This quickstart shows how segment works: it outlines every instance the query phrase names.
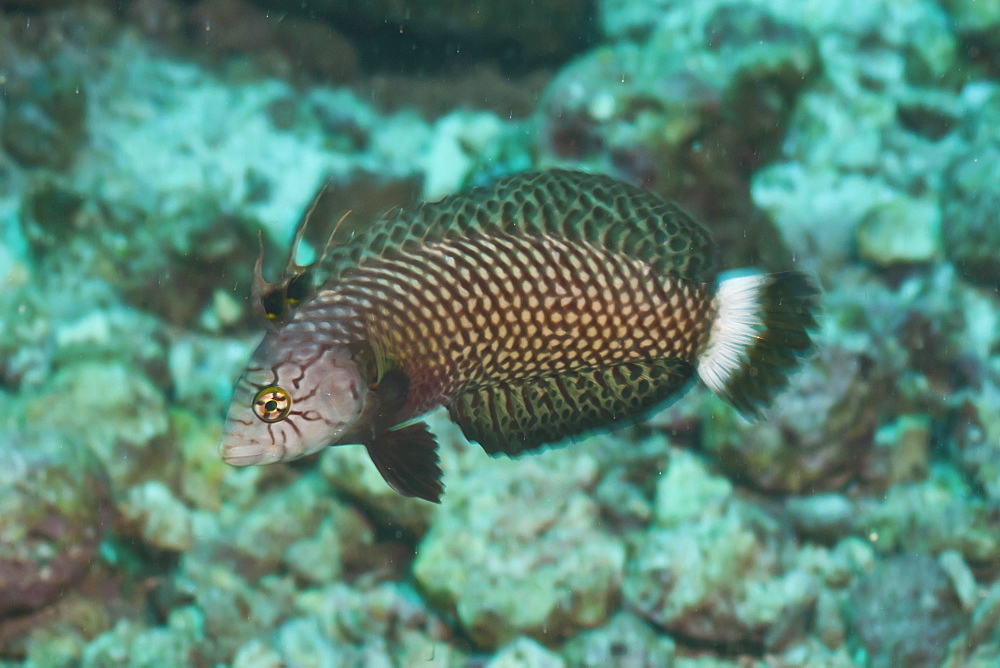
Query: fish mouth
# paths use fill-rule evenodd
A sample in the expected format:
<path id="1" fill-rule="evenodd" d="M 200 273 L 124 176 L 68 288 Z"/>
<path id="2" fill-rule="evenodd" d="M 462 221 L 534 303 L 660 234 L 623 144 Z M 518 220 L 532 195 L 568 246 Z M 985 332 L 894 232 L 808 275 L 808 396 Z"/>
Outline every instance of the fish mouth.
<path id="1" fill-rule="evenodd" d="M 260 443 L 248 442 L 232 442 L 228 438 L 224 438 L 219 447 L 220 454 L 224 462 L 230 465 L 238 467 L 275 463 L 280 460 L 280 453 L 276 449 L 267 447 Z"/>

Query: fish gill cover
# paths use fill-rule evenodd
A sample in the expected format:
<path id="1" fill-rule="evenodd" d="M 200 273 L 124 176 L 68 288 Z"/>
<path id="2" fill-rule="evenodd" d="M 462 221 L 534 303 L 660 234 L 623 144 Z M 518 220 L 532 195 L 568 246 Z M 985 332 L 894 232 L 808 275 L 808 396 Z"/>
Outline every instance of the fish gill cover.
<path id="1" fill-rule="evenodd" d="M 63 2 L 0 0 L 0 604 L 0 661 L 7 665 L 748 665 L 994 665 L 1000 662 L 1000 248 L 994 156 L 1000 153 L 1000 10 L 977 0 L 639 1 L 496 3 L 296 3 L 158 0 Z M 632 274 L 695 276 L 687 291 L 740 295 L 762 275 L 793 271 L 823 287 L 815 350 L 772 398 L 752 422 L 700 385 L 662 411 L 656 383 L 639 421 L 586 418 L 578 401 L 601 396 L 584 385 L 563 404 L 552 403 L 542 379 L 510 414 L 551 417 L 543 433 L 495 421 L 496 384 L 484 384 L 425 419 L 447 490 L 436 505 L 393 492 L 363 446 L 328 448 L 295 462 L 236 468 L 224 463 L 217 450 L 234 383 L 266 327 L 260 310 L 284 327 L 326 308 L 323 292 L 393 267 L 417 282 L 442 278 L 451 261 L 491 280 L 530 268 L 521 300 L 550 298 L 546 269 L 573 256 L 569 282 L 602 277 L 625 300 Z M 683 235 L 628 234 L 636 205 L 603 220 L 530 247 L 511 228 L 477 236 L 476 198 L 505 187 L 522 188 L 537 174 L 577 185 L 557 191 L 579 203 L 606 187 L 700 221 Z M 368 410 L 379 416 L 431 376 L 399 361 L 406 345 L 430 354 L 443 343 L 423 297 L 357 359 L 378 381 Z M 260 302 L 310 208 L 310 222 L 275 301 Z M 678 257 L 702 257 L 710 233 L 715 270 L 670 264 L 671 239 L 687 240 Z M 493 459 L 481 448 L 512 451 L 601 424 L 543 452 Z M 273 388 L 262 387 L 258 409 L 269 419 L 297 409 Z M 410 244 L 436 214 L 463 233 Z M 597 329 L 598 355 L 639 334 Z M 493 332 L 492 310 L 467 315 L 477 336 Z M 548 197 L 514 197 L 519 211 L 544 211 Z M 452 283 L 442 289 L 472 305 L 474 290 Z"/>

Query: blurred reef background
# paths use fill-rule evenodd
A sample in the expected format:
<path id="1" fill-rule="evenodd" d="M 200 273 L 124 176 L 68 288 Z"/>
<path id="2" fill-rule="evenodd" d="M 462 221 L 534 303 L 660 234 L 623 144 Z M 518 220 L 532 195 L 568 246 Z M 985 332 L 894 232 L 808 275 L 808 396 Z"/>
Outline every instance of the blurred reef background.
<path id="1" fill-rule="evenodd" d="M 1000 657 L 1000 4 L 994 0 L 420 0 L 0 0 L 0 666 L 758 666 L 998 666 Z M 677 199 L 712 228 L 726 267 L 800 268 L 817 276 L 825 291 L 820 348 L 760 424 L 747 424 L 699 388 L 649 421 L 518 460 L 491 460 L 444 419 L 438 419 L 447 494 L 441 507 L 400 497 L 386 486 L 360 447 L 332 449 L 303 463 L 237 470 L 223 465 L 215 451 L 230 390 L 261 330 L 247 303 L 260 230 L 274 277 L 298 221 L 323 183 L 330 184 L 315 215 L 334 220 L 348 209 L 359 231 L 375 212 L 550 165 L 601 171 Z"/>

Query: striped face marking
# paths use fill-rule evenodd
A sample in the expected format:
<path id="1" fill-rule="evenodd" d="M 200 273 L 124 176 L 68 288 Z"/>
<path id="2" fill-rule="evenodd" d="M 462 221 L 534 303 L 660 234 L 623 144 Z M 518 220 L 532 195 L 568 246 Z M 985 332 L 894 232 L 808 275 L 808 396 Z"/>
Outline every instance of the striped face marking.
<path id="1" fill-rule="evenodd" d="M 284 336 L 279 332 L 266 337 L 254 353 L 236 388 L 227 418 L 220 450 L 223 460 L 232 465 L 241 466 L 289 461 L 314 453 L 339 440 L 354 427 L 361 415 L 367 388 L 348 349 L 341 346 L 322 347 L 301 339 Z"/>

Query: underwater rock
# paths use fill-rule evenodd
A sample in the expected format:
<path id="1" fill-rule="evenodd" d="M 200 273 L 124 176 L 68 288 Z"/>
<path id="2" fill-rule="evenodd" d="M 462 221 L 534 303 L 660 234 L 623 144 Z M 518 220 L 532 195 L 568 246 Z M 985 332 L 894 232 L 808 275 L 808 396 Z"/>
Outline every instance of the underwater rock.
<path id="1" fill-rule="evenodd" d="M 929 471 L 931 442 L 933 437 L 931 420 L 925 415 L 901 415 L 887 424 L 881 425 L 875 435 L 873 449 L 865 471 L 865 482 L 873 483 L 880 488 L 886 489 L 894 485 L 924 479 Z"/>
<path id="2" fill-rule="evenodd" d="M 907 275 L 899 285 L 873 280 L 870 272 L 854 267 L 837 271 L 838 290 L 829 293 L 824 305 L 832 326 L 830 336 L 869 364 L 869 374 L 876 389 L 880 430 L 864 471 L 864 479 L 883 490 L 893 478 L 900 479 L 920 472 L 921 451 L 929 447 L 927 429 L 920 426 L 920 421 L 929 419 L 931 430 L 938 424 L 953 424 L 958 392 L 981 385 L 1000 320 L 990 299 L 958 277 L 950 264 L 938 263 Z M 897 453 L 893 444 L 906 446 Z"/>
<path id="3" fill-rule="evenodd" d="M 753 200 L 770 214 L 792 248 L 804 251 L 801 260 L 825 264 L 823 273 L 839 271 L 851 263 L 856 252 L 854 233 L 860 220 L 884 203 L 909 198 L 933 204 L 939 197 L 943 165 L 949 162 L 960 140 L 956 131 L 965 104 L 956 92 L 960 83 L 954 37 L 947 17 L 935 1 L 896 2 L 892 0 L 835 0 L 827 3 L 785 2 L 768 4 L 780 17 L 797 18 L 819 43 L 819 78 L 800 95 L 783 141 L 781 162 L 764 167 L 753 176 Z"/>
<path id="4" fill-rule="evenodd" d="M 193 543 L 193 536 L 190 511 L 182 502 L 178 500 L 166 486 L 157 481 L 148 481 L 130 488 L 122 507 L 122 512 L 125 519 L 139 526 L 139 530 L 147 543 L 157 548 L 179 552 L 190 548 Z"/>
<path id="5" fill-rule="evenodd" d="M 266 638 L 280 626 L 282 622 L 295 616 L 296 586 L 291 576 L 273 574 L 261 578 L 252 585 L 231 570 L 229 565 L 189 560 L 186 553 L 182 558 L 182 570 L 173 576 L 189 595 L 190 604 L 199 611 L 203 618 L 204 637 L 212 639 L 202 647 L 206 664 L 228 664 L 241 648 L 253 639 Z"/>
<path id="6" fill-rule="evenodd" d="M 413 567 L 414 576 L 431 601 L 456 613 L 459 623 L 479 648 L 497 648 L 523 634 L 550 645 L 572 635 L 579 629 L 602 624 L 616 604 L 625 560 L 625 548 L 621 540 L 603 531 L 599 507 L 590 495 L 599 476 L 595 461 L 576 450 L 554 450 L 522 459 L 485 461 L 483 466 L 449 482 L 448 492 L 419 548 Z"/>
<path id="7" fill-rule="evenodd" d="M 947 575 L 951 582 L 954 590 L 964 610 L 970 612 L 974 610 L 980 598 L 980 587 L 970 569 L 960 554 L 953 550 L 946 550 L 939 555 L 938 564 Z"/>
<path id="8" fill-rule="evenodd" d="M 858 474 L 871 447 L 879 413 L 880 382 L 873 372 L 871 359 L 833 344 L 821 348 L 811 363 L 791 377 L 789 388 L 779 394 L 765 421 L 752 423 L 740 418 L 717 402 L 710 404 L 712 411 L 703 428 L 703 445 L 732 476 L 767 491 L 801 493 L 835 489 Z"/>
<path id="9" fill-rule="evenodd" d="M 229 469 L 217 454 L 220 431 L 217 422 L 212 422 L 208 425 L 189 412 L 182 409 L 174 409 L 169 416 L 173 432 L 176 436 L 183 462 L 180 483 L 180 498 L 195 509 L 218 513 L 222 506 L 222 497 L 226 493 L 224 482 Z"/>
<path id="10" fill-rule="evenodd" d="M 218 300 L 230 296 L 220 294 L 218 277 L 224 274 L 249 288 L 252 263 L 248 258 L 256 257 L 257 241 L 252 230 L 256 225 L 221 214 L 216 206 L 195 196 L 180 205 L 180 211 L 154 205 L 148 210 L 142 210 L 148 203 L 121 194 L 121 172 L 109 177 L 120 182 L 94 196 L 87 193 L 89 175 L 75 180 L 37 172 L 23 196 L 20 225 L 35 257 L 60 274 L 72 272 L 77 281 L 81 274 L 102 279 L 130 303 L 171 322 L 191 324 L 200 314 L 205 329 L 230 328 L 245 316 L 242 302 L 229 309 L 236 312 L 227 318 L 219 317 Z M 82 161 L 88 163 L 86 169 L 107 170 L 106 164 L 98 168 L 89 154 Z M 162 342 L 163 334 L 158 331 L 146 347 Z M 95 321 L 109 316 L 91 312 L 87 315 Z M 126 314 L 124 319 L 141 320 L 141 315 Z"/>
<path id="11" fill-rule="evenodd" d="M 199 46 L 218 56 L 253 56 L 262 72 L 299 81 L 308 78 L 331 83 L 346 83 L 355 79 L 359 70 L 358 57 L 352 43 L 327 23 L 284 16 L 280 20 L 242 0 L 203 0 L 190 8 L 186 16 L 191 39 Z"/>
<path id="12" fill-rule="evenodd" d="M 469 175 L 475 165 L 475 156 L 480 155 L 492 145 L 497 143 L 505 128 L 503 122 L 493 114 L 485 112 L 473 112 L 460 110 L 441 118 L 434 126 L 430 143 L 427 150 L 422 198 L 428 201 L 434 201 L 454 192 L 461 191 L 468 181 Z"/>
<path id="13" fill-rule="evenodd" d="M 626 612 L 620 612 L 615 614 L 605 626 L 582 633 L 569 641 L 562 651 L 568 665 L 583 668 L 603 668 L 607 666 L 655 666 L 661 668 L 673 668 L 676 644 L 667 636 L 659 635 L 644 621 Z"/>
<path id="14" fill-rule="evenodd" d="M 987 497 L 995 503 L 1000 504 L 1000 415 L 997 410 L 1000 400 L 1000 387 L 992 382 L 986 381 L 979 391 L 966 398 L 960 408 L 955 427 L 955 442 L 957 449 L 957 462 L 961 469 L 969 475 L 975 485 L 981 488 Z"/>
<path id="15" fill-rule="evenodd" d="M 829 649 L 836 649 L 844 647 L 847 634 L 846 623 L 841 612 L 843 607 L 842 594 L 825 588 L 820 590 L 817 601 L 815 626 L 817 638 Z"/>
<path id="16" fill-rule="evenodd" d="M 624 42 L 598 47 L 561 70 L 544 92 L 538 109 L 538 163 L 543 166 L 571 161 L 656 191 L 677 200 L 711 225 L 725 256 L 722 263 L 727 266 L 778 265 L 788 261 L 781 237 L 750 201 L 748 183 L 752 171 L 773 158 L 778 151 L 798 93 L 812 78 L 817 60 L 813 38 L 799 26 L 779 19 L 757 4 L 681 3 L 666 11 L 649 38 L 639 43 Z"/>
<path id="17" fill-rule="evenodd" d="M 995 76 L 997 72 L 995 59 L 1000 52 L 1000 5 L 994 0 L 941 0 L 941 4 L 949 13 L 970 59 L 986 66 L 987 72 Z"/>
<path id="18" fill-rule="evenodd" d="M 485 668 L 519 668 L 523 666 L 531 666 L 541 668 L 565 668 L 567 664 L 558 654 L 553 653 L 531 638 L 521 637 L 499 649 L 485 665 Z"/>
<path id="19" fill-rule="evenodd" d="M 152 479 L 170 484 L 176 481 L 181 464 L 170 429 L 165 397 L 145 376 L 121 363 L 88 361 L 62 368 L 40 394 L 26 398 L 23 415 L 29 423 L 44 424 L 60 433 L 72 434 L 82 447 L 89 448 L 101 462 L 108 473 L 115 498 L 121 500 L 130 486 Z"/>
<path id="20" fill-rule="evenodd" d="M 106 481 L 99 463 L 78 441 L 51 431 L 38 431 L 36 427 L 32 432 L 4 431 L 0 436 L 0 540 L 0 618 L 38 609 L 59 599 L 84 575 L 95 558 L 108 521 L 108 510 Z"/>
<path id="21" fill-rule="evenodd" d="M 233 658 L 232 663 L 232 668 L 284 668 L 284 663 L 281 655 L 270 645 L 258 639 L 252 639 L 240 648 Z"/>
<path id="22" fill-rule="evenodd" d="M 330 495 L 330 489 L 318 473 L 310 473 L 288 485 L 274 490 L 261 497 L 232 530 L 228 549 L 234 550 L 238 563 L 238 571 L 250 578 L 277 571 L 279 564 L 309 581 L 316 582 L 336 581 L 343 575 L 346 564 L 362 562 L 373 542 L 372 530 L 367 521 L 354 510 L 343 506 Z"/>
<path id="23" fill-rule="evenodd" d="M 625 601 L 641 615 L 671 633 L 693 641 L 717 644 L 732 650 L 756 652 L 785 650 L 805 633 L 804 623 L 815 603 L 819 584 L 814 576 L 793 563 L 794 553 L 785 550 L 783 533 L 777 521 L 736 497 L 728 480 L 709 474 L 695 456 L 675 453 L 657 491 L 658 527 L 639 538 L 635 554 L 630 562 L 624 585 Z M 705 503 L 698 513 L 699 500 L 686 504 L 684 510 L 673 509 L 669 499 L 679 500 L 690 488 Z"/>
<path id="24" fill-rule="evenodd" d="M 794 646 L 774 659 L 767 658 L 784 666 L 821 666 L 827 668 L 854 668 L 858 665 L 852 653 L 845 647 L 831 649 L 815 638 L 808 638 L 803 642 Z"/>
<path id="25" fill-rule="evenodd" d="M 399 111 L 407 108 L 418 110 L 424 118 L 432 121 L 460 109 L 489 111 L 502 118 L 520 120 L 531 116 L 535 110 L 538 98 L 553 74 L 547 69 L 530 70 L 523 73 L 504 70 L 498 63 L 482 62 L 455 72 L 446 71 L 435 74 L 428 73 L 416 80 L 404 74 L 381 73 L 366 80 L 366 86 L 370 89 L 374 104 L 385 111 Z M 522 130 L 521 136 L 527 144 L 530 136 Z"/>
<path id="26" fill-rule="evenodd" d="M 273 39 L 272 22 L 264 11 L 260 11 L 251 4 L 242 0 L 201 0 L 189 8 L 187 19 L 194 41 L 200 46 L 211 52 L 221 55 L 255 52 L 273 47 Z"/>
<path id="27" fill-rule="evenodd" d="M 80 44 L 59 44 L 66 39 L 66 17 L 40 15 L 32 21 L 23 16 L 5 16 L 0 13 L 0 60 L 4 65 L 3 89 L 4 111 L 0 118 L 0 146 L 22 165 L 35 168 L 66 169 L 86 143 L 87 84 L 86 69 L 89 59 L 78 50 Z M 76 19 L 86 21 L 85 17 L 77 15 Z"/>
<path id="28" fill-rule="evenodd" d="M 591 4 L 568 0 L 512 0 L 506 3 L 457 3 L 450 0 L 428 0 L 418 3 L 395 0 L 372 0 L 362 3 L 345 0 L 323 0 L 309 4 L 307 11 L 310 16 L 320 16 L 337 26 L 349 26 L 382 52 L 395 53 L 400 43 L 411 45 L 400 37 L 416 36 L 418 44 L 458 45 L 464 57 L 468 54 L 499 58 L 521 67 L 531 63 L 561 58 L 583 46 L 591 35 L 593 14 Z M 303 5 L 297 0 L 257 0 L 265 9 L 282 11 L 294 15 L 303 13 Z M 434 50 L 430 62 L 446 53 Z M 408 49 L 408 57 L 413 60 L 414 54 Z"/>
<path id="29" fill-rule="evenodd" d="M 430 611 L 412 588 L 400 582 L 388 582 L 348 585 L 342 582 L 300 593 L 296 606 L 299 612 L 319 621 L 322 636 L 340 649 L 348 650 L 356 665 L 416 665 L 435 659 L 430 665 L 466 665 L 463 653 L 455 647 L 450 630 L 439 617 Z"/>
<path id="30" fill-rule="evenodd" d="M 936 259 L 940 253 L 939 235 L 941 214 L 937 203 L 928 200 L 899 197 L 876 206 L 867 213 L 858 224 L 856 240 L 861 258 L 879 267 L 887 267 L 927 263 Z"/>
<path id="31" fill-rule="evenodd" d="M 978 603 L 973 613 L 969 624 L 962 637 L 952 643 L 951 650 L 946 666 L 991 666 L 1000 664 L 1000 582 L 997 582 L 987 589 L 980 588 L 977 593 Z"/>
<path id="32" fill-rule="evenodd" d="M 126 15 L 131 22 L 148 38 L 169 41 L 173 40 L 179 34 L 184 21 L 184 13 L 185 7 L 170 0 L 135 0 L 127 6 Z"/>
<path id="33" fill-rule="evenodd" d="M 937 667 L 946 655 L 949 643 L 965 624 L 967 617 L 947 575 L 933 558 L 924 553 L 890 558 L 877 566 L 873 572 L 859 579 L 851 589 L 852 630 L 861 640 L 868 652 L 868 663 L 874 668 L 888 668 L 892 666 Z"/>
<path id="34" fill-rule="evenodd" d="M 380 567 L 383 562 L 382 550 L 376 547 L 373 529 L 367 519 L 353 507 L 335 505 L 319 526 L 314 535 L 304 537 L 290 544 L 284 554 L 284 560 L 290 570 L 306 581 L 318 584 L 332 583 L 356 571 L 368 571 Z"/>
<path id="35" fill-rule="evenodd" d="M 656 522 L 658 526 L 671 528 L 704 517 L 719 517 L 732 500 L 733 488 L 732 483 L 726 478 L 712 473 L 707 469 L 705 461 L 699 456 L 687 450 L 676 450 L 671 452 L 669 461 L 664 472 L 656 481 L 655 510 Z"/>
<path id="36" fill-rule="evenodd" d="M 787 567 L 783 562 L 779 534 L 773 521 L 748 516 L 748 512 L 734 507 L 722 516 L 709 521 L 689 522 L 671 529 L 654 530 L 642 538 L 625 580 L 625 600 L 649 620 L 675 634 L 695 641 L 716 644 L 730 649 L 754 652 L 782 650 L 805 632 L 804 624 L 814 605 L 817 594 L 817 584 L 814 578 L 802 570 Z"/>
<path id="37" fill-rule="evenodd" d="M 1000 287 L 1000 227 L 997 223 L 997 212 L 1000 208 L 1000 192 L 993 167 L 1000 162 L 1000 138 L 993 140 L 981 140 L 971 145 L 967 151 L 957 157 L 946 172 L 942 197 L 943 217 L 948 223 L 942 227 L 945 254 L 966 279 L 980 285 Z M 993 95 L 996 105 L 1000 107 L 1000 92 Z"/>
<path id="38" fill-rule="evenodd" d="M 927 479 L 919 482 L 896 485 L 877 498 L 861 498 L 856 502 L 855 531 L 869 537 L 876 550 L 883 555 L 911 552 L 939 553 L 945 550 L 956 550 L 973 569 L 983 575 L 1000 573 L 1000 506 L 995 502 L 976 496 L 955 470 L 948 465 L 932 465 Z"/>
<path id="39" fill-rule="evenodd" d="M 786 501 L 786 509 L 798 533 L 810 539 L 825 543 L 832 543 L 848 534 L 853 527 L 854 511 L 853 505 L 844 495 L 833 493 L 822 493 L 802 497 L 790 498 Z"/>
<path id="40" fill-rule="evenodd" d="M 159 390 L 170 392 L 164 357 L 168 338 L 158 319 L 122 305 L 109 284 L 92 277 L 83 278 L 81 269 L 77 262 L 77 252 L 92 257 L 93 251 L 69 242 L 75 247 L 43 257 L 19 258 L 12 263 L 10 276 L 0 292 L 0 385 L 27 394 L 39 391 L 51 381 L 56 369 L 63 369 L 84 362 L 118 362 L 157 381 Z M 14 235 L 19 228 L 16 221 L 11 221 Z"/>
<path id="41" fill-rule="evenodd" d="M 390 528 L 399 528 L 416 536 L 424 535 L 438 507 L 419 499 L 402 497 L 385 483 L 384 479 L 372 463 L 365 448 L 358 446 L 349 446 L 329 449 L 320 456 L 320 471 L 331 486 L 353 499 L 373 515 L 375 521 Z"/>
<path id="42" fill-rule="evenodd" d="M 276 633 L 276 649 L 281 657 L 281 665 L 290 666 L 333 666 L 350 664 L 350 653 L 343 648 L 335 646 L 331 639 L 323 633 L 321 623 L 315 618 L 293 618 L 283 623 Z"/>
<path id="43" fill-rule="evenodd" d="M 611 40 L 627 39 L 638 40 L 646 38 L 660 20 L 677 4 L 675 0 L 602 0 L 597 3 L 599 21 L 604 37 Z"/>
<path id="44" fill-rule="evenodd" d="M 97 637 L 84 648 L 79 664 L 83 668 L 101 668 L 105 666 L 129 665 L 134 666 L 179 666 L 207 662 L 205 644 L 210 642 L 205 639 L 201 611 L 191 606 L 176 609 L 171 613 L 163 626 L 144 628 L 140 623 L 126 619 L 121 619 L 114 628 Z"/>

